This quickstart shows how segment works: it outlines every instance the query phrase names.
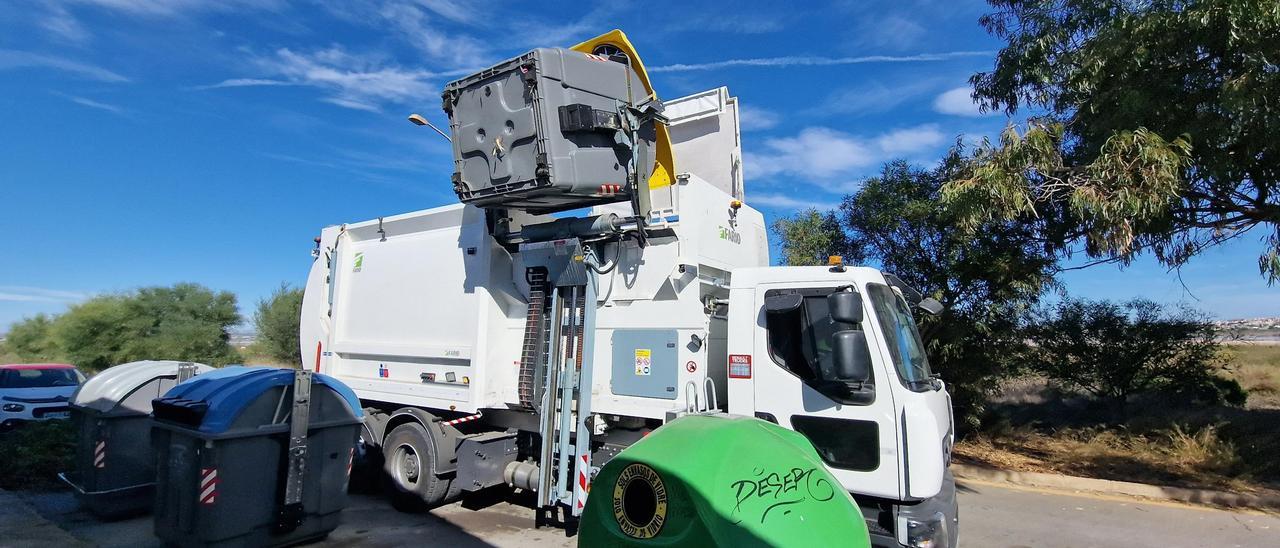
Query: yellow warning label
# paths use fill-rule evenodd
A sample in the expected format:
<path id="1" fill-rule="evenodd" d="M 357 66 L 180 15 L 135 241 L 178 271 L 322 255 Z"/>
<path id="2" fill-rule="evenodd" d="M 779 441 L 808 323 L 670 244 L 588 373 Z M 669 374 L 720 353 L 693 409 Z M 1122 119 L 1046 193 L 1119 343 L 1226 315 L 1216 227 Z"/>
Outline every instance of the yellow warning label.
<path id="1" fill-rule="evenodd" d="M 655 537 L 662 529 L 667 514 L 668 498 L 664 483 L 656 471 L 643 463 L 634 463 L 627 466 L 619 475 L 614 485 L 612 503 L 613 513 L 621 531 L 632 538 L 647 539 Z"/>
<path id="2" fill-rule="evenodd" d="M 646 376 L 650 375 L 651 367 L 651 349 L 636 349 L 634 353 L 635 359 L 635 375 Z"/>

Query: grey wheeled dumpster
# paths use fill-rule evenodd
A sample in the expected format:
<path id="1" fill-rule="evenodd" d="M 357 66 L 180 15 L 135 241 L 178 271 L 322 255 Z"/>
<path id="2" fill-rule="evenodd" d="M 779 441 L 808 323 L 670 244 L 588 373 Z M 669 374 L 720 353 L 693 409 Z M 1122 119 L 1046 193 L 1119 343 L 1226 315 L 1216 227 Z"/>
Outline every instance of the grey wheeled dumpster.
<path id="1" fill-rule="evenodd" d="M 154 520 L 156 536 L 167 543 L 182 546 L 280 546 L 322 537 L 336 528 L 347 499 L 346 491 L 354 449 L 362 419 L 359 401 L 349 387 L 330 377 L 305 371 L 252 367 L 228 367 L 181 384 L 153 403 L 154 426 L 152 436 L 158 467 Z"/>
<path id="2" fill-rule="evenodd" d="M 138 361 L 114 366 L 92 377 L 82 385 L 72 397 L 70 408 L 77 432 L 75 471 L 59 474 L 74 489 L 82 506 L 100 518 L 115 519 L 146 512 L 151 507 L 155 480 L 154 456 L 150 442 L 151 401 L 194 375 L 211 371 L 211 367 L 196 363 L 172 361 Z"/>

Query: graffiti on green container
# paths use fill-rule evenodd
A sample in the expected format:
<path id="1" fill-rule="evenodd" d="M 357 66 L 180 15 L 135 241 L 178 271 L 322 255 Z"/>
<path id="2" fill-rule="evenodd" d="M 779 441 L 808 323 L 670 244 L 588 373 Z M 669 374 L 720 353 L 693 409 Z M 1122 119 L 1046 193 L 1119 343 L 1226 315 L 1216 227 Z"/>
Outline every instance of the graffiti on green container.
<path id="1" fill-rule="evenodd" d="M 809 501 L 824 502 L 831 500 L 836 494 L 834 486 L 826 479 L 815 474 L 815 468 L 793 468 L 784 472 L 769 472 L 761 468 L 755 468 L 751 477 L 736 480 L 730 485 L 736 499 L 733 514 L 737 516 L 750 513 L 755 508 L 759 508 L 759 519 L 762 525 L 775 509 L 780 510 L 782 515 L 792 514 L 791 506 Z M 743 517 L 739 517 L 734 523 L 741 523 Z M 744 503 L 749 508 L 743 511 Z"/>

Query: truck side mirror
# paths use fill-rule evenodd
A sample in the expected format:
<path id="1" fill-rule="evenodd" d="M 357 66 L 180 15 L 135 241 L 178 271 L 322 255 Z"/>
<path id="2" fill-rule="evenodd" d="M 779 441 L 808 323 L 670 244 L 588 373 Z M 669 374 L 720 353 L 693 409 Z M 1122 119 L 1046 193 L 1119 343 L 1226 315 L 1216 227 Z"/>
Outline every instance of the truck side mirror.
<path id="1" fill-rule="evenodd" d="M 799 309 L 803 301 L 802 295 L 793 293 L 791 294 L 785 294 L 771 295 L 766 297 L 764 302 L 767 313 L 772 314 L 779 314 L 791 312 Z"/>
<path id="2" fill-rule="evenodd" d="M 832 334 L 832 345 L 834 368 L 839 380 L 849 382 L 867 382 L 871 375 L 871 358 L 865 332 L 858 330 L 843 330 Z"/>
<path id="3" fill-rule="evenodd" d="M 931 315 L 938 315 L 945 309 L 944 305 L 937 300 L 931 297 L 922 299 L 916 306 Z"/>
<path id="4" fill-rule="evenodd" d="M 850 291 L 838 291 L 827 296 L 827 301 L 832 320 L 849 324 L 860 324 L 864 318 L 863 302 L 861 294 Z"/>

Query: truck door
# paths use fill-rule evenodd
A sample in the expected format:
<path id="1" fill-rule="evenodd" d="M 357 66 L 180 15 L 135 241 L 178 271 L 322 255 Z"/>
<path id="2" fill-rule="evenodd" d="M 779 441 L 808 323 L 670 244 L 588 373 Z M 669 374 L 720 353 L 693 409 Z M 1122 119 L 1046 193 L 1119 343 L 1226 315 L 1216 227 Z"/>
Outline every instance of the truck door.
<path id="1" fill-rule="evenodd" d="M 886 373 L 889 367 L 870 334 L 871 313 L 865 314 L 861 324 L 839 326 L 830 318 L 827 295 L 850 286 L 801 287 L 771 284 L 755 288 L 756 320 L 752 361 L 755 408 L 758 415 L 804 434 L 813 444 L 831 470 L 847 489 L 861 494 L 900 499 L 898 444 L 893 395 Z M 851 328 L 866 331 L 872 363 L 869 380 L 854 392 L 848 383 L 834 379 L 831 353 L 832 335 L 838 330 Z M 767 298 L 777 295 L 800 296 L 799 304 L 795 309 L 782 312 L 767 310 L 764 304 Z"/>

